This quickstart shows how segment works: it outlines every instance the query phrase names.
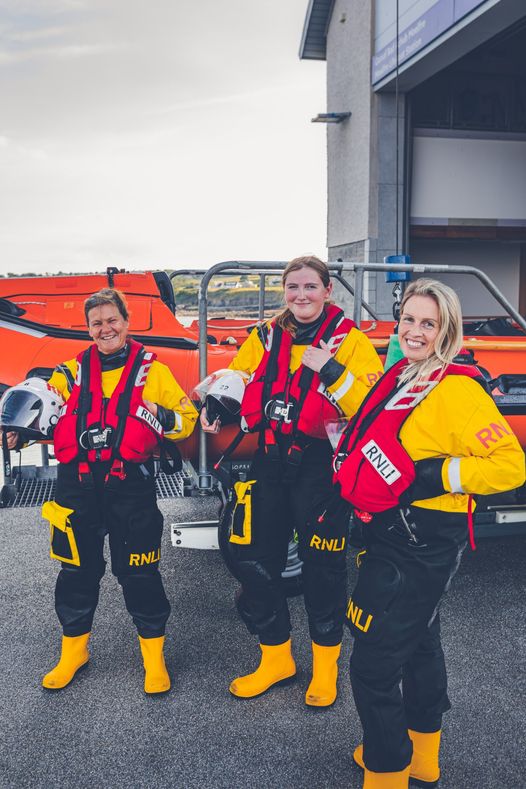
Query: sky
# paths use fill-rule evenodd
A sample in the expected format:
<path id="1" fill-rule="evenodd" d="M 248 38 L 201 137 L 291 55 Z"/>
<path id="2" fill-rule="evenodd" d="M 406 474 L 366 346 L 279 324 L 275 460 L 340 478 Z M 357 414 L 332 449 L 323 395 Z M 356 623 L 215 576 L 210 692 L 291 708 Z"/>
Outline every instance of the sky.
<path id="1" fill-rule="evenodd" d="M 285 260 L 301 254 L 326 255 L 326 128 L 309 120 L 325 109 L 325 62 L 299 60 L 298 53 L 308 0 L 48 0 L 0 0 L 0 273 L 101 271 L 110 265 L 128 269 L 208 267 L 223 259 Z"/>

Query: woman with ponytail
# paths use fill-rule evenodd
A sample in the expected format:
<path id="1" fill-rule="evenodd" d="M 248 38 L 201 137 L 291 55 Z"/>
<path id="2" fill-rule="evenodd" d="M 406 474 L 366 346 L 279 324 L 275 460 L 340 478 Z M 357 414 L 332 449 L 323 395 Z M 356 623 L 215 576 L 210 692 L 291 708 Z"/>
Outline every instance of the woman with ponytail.
<path id="1" fill-rule="evenodd" d="M 342 502 L 325 514 L 332 492 L 331 448 L 324 421 L 353 415 L 383 368 L 370 340 L 330 301 L 332 286 L 327 265 L 315 257 L 299 257 L 287 264 L 282 280 L 286 307 L 278 317 L 256 328 L 241 347 L 230 367 L 250 376 L 243 398 L 241 412 L 243 428 L 259 434 L 259 445 L 246 482 L 235 483 L 236 499 L 230 542 L 243 588 L 237 602 L 240 615 L 251 633 L 258 636 L 262 655 L 257 671 L 237 678 L 229 685 L 232 695 L 250 699 L 295 676 L 296 668 L 291 649 L 289 608 L 281 584 L 290 538 L 297 533 L 313 656 L 313 675 L 304 700 L 311 707 L 329 707 L 336 698 L 337 662 L 341 644 L 346 594 L 346 553 L 349 507 Z M 201 425 L 206 432 L 219 432 L 219 420 L 209 423 L 205 409 L 201 414 Z"/>

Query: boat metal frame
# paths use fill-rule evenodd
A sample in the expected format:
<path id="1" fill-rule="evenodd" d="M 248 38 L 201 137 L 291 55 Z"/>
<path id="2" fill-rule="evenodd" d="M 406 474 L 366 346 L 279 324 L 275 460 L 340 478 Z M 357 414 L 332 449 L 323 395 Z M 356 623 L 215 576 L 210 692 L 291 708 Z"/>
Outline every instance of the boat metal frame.
<path id="1" fill-rule="evenodd" d="M 356 325 L 360 328 L 364 309 L 369 313 L 374 320 L 378 319 L 371 307 L 364 301 L 364 272 L 398 272 L 418 274 L 462 274 L 472 276 L 479 280 L 512 319 L 526 332 L 526 321 L 485 273 L 476 267 L 466 266 L 423 264 L 366 263 L 349 261 L 340 261 L 328 264 L 331 275 L 354 297 L 353 318 Z M 260 275 L 260 319 L 264 318 L 264 285 L 265 277 L 283 271 L 288 261 L 255 261 L 231 260 L 217 263 L 204 272 L 189 269 L 184 271 L 187 275 L 191 273 L 202 276 L 198 289 L 198 323 L 199 377 L 201 381 L 207 376 L 207 332 L 208 310 L 208 287 L 212 278 L 218 274 L 233 274 L 248 273 Z M 203 495 L 213 492 L 213 478 L 208 467 L 207 448 L 207 434 L 200 429 L 199 440 L 198 479 L 198 492 Z M 345 277 L 354 274 L 354 288 Z M 172 272 L 170 279 L 184 272 Z"/>

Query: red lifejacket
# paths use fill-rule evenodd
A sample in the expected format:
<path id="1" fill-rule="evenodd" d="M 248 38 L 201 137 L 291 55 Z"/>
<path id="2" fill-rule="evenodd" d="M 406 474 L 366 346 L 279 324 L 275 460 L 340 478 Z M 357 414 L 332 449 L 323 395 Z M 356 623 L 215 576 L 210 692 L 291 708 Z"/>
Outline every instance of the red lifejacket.
<path id="1" fill-rule="evenodd" d="M 101 362 L 96 346 L 92 345 L 77 356 L 77 375 L 63 414 L 58 421 L 54 434 L 55 455 L 59 462 L 67 463 L 77 460 L 85 462 L 117 460 L 117 476 L 122 476 L 122 460 L 143 463 L 151 456 L 163 437 L 163 427 L 144 404 L 142 395 L 148 372 L 156 356 L 134 340 L 129 340 L 130 351 L 119 381 L 105 407 L 103 395 Z"/>
<path id="2" fill-rule="evenodd" d="M 264 347 L 263 357 L 246 386 L 241 406 L 241 424 L 244 430 L 251 432 L 265 429 L 266 444 L 277 432 L 285 435 L 327 438 L 324 426 L 325 420 L 341 416 L 341 410 L 322 384 L 318 373 L 301 364 L 294 373 L 289 372 L 293 336 L 274 321 L 269 325 L 267 334 L 261 337 Z M 334 353 L 355 325 L 353 321 L 344 317 L 343 311 L 334 305 L 326 307 L 326 316 L 311 344 L 318 347 L 323 339 Z"/>
<path id="3" fill-rule="evenodd" d="M 403 358 L 387 371 L 373 387 L 342 435 L 334 459 L 334 483 L 338 483 L 341 496 L 355 507 L 360 516 L 380 512 L 398 506 L 400 497 L 414 481 L 416 475 L 414 462 L 400 442 L 399 434 L 403 424 L 417 406 L 446 375 L 462 375 L 483 381 L 481 373 L 474 365 L 449 364 L 439 379 L 439 370 L 435 371 L 428 382 L 418 387 L 411 383 L 397 387 L 397 378 L 409 362 Z"/>

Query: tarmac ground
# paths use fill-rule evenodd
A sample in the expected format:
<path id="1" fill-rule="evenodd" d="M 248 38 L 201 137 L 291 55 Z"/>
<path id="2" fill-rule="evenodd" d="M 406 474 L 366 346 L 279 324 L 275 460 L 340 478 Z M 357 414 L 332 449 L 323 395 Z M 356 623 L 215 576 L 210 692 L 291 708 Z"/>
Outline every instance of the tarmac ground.
<path id="1" fill-rule="evenodd" d="M 362 786 L 361 772 L 352 765 L 352 750 L 362 737 L 347 677 L 351 640 L 346 633 L 340 666 L 339 695 L 333 709 L 315 713 L 303 704 L 311 663 L 307 626 L 301 598 L 290 600 L 298 676 L 296 684 L 278 688 L 255 700 L 239 701 L 228 693 L 229 680 L 256 667 L 260 649 L 239 620 L 232 601 L 237 584 L 224 567 L 219 552 L 175 549 L 170 545 L 168 524 L 178 508 L 190 506 L 186 500 L 160 503 L 168 517 L 163 540 L 162 572 L 173 611 L 167 629 L 167 662 L 173 681 L 171 694 L 150 698 L 143 693 L 143 674 L 137 638 L 117 584 L 107 569 L 92 636 L 90 664 L 67 689 L 53 694 L 42 689 L 40 681 L 59 656 L 60 632 L 53 608 L 53 590 L 58 564 L 48 558 L 48 530 L 37 509 L 0 510 L 0 593 L 3 607 L 0 625 L 0 787 L 50 787 L 213 789 L 352 789 Z M 475 553 L 468 550 L 443 606 L 441 616 L 453 708 L 444 719 L 441 789 L 521 789 L 526 786 L 526 635 L 525 624 L 526 532 L 523 536 L 480 541 Z M 353 554 L 349 558 L 350 584 L 354 576 Z"/>

